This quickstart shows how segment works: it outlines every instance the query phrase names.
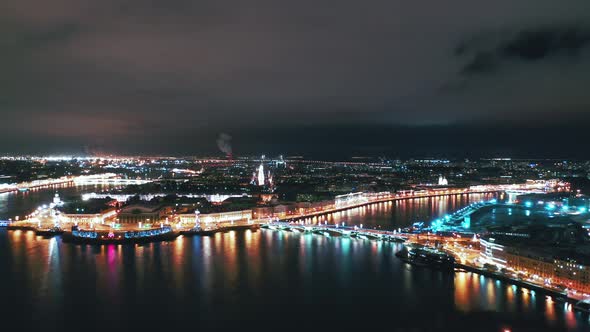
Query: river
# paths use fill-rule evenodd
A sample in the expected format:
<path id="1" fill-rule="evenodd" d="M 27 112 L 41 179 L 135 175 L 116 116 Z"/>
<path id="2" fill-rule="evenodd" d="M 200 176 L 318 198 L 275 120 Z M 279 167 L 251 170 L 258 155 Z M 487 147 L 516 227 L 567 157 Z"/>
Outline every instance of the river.
<path id="1" fill-rule="evenodd" d="M 108 330 L 140 327 L 169 329 L 189 325 L 193 326 L 192 330 L 238 328 L 280 330 L 294 328 L 300 330 L 327 326 L 328 330 L 358 326 L 366 329 L 387 324 L 387 330 L 446 330 L 501 331 L 506 327 L 512 331 L 588 330 L 588 315 L 566 310 L 563 304 L 552 303 L 543 296 L 522 292 L 519 288 L 472 273 L 447 273 L 405 265 L 394 256 L 401 244 L 268 230 L 227 232 L 208 237 L 180 237 L 173 241 L 140 245 L 120 245 L 96 246 L 63 244 L 60 238 L 45 239 L 24 231 L 8 231 L 0 229 L 0 294 L 3 299 L 3 316 L 18 321 L 22 329 L 82 330 L 96 328 Z M 403 227 L 417 221 L 428 221 L 473 202 L 492 197 L 481 195 L 456 195 L 447 197 L 414 199 L 381 204 L 334 214 L 327 221 L 387 229 Z M 49 202 L 55 190 L 11 194 L 0 198 L 0 216 L 25 215 L 38 205 Z M 97 188 L 58 188 L 65 199 Z"/>

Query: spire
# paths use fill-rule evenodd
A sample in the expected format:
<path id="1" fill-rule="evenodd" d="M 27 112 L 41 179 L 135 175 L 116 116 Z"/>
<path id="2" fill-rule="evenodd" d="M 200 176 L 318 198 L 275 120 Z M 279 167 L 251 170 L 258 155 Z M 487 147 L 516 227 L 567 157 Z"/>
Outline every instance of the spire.
<path id="1" fill-rule="evenodd" d="M 261 163 L 258 169 L 258 184 L 259 186 L 263 186 L 265 183 L 265 178 L 263 164 Z"/>

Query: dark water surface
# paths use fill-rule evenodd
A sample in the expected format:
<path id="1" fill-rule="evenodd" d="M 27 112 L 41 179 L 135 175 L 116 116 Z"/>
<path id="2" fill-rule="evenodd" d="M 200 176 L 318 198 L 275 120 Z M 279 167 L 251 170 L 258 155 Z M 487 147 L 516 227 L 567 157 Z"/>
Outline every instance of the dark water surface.
<path id="1" fill-rule="evenodd" d="M 519 288 L 471 273 L 452 274 L 409 266 L 399 261 L 393 254 L 401 248 L 400 244 L 267 230 L 226 232 L 207 237 L 180 237 L 170 242 L 141 245 L 120 245 L 96 246 L 63 244 L 60 238 L 44 239 L 31 232 L 0 230 L 0 290 L 3 322 L 17 322 L 18 330 L 131 330 L 187 331 L 230 329 L 235 331 L 284 330 L 320 330 L 331 331 L 344 329 L 397 331 L 452 330 L 500 331 L 508 327 L 511 331 L 588 330 L 588 315 L 565 310 L 563 304 L 550 303 L 544 296 L 523 293 Z M 394 229 L 418 220 L 429 220 L 469 203 L 469 196 L 454 196 L 443 198 L 421 199 L 388 203 L 332 216 L 329 221 Z M 473 195 L 470 200 L 484 199 L 483 195 Z M 3 205 L 3 213 L 14 214 Z"/>

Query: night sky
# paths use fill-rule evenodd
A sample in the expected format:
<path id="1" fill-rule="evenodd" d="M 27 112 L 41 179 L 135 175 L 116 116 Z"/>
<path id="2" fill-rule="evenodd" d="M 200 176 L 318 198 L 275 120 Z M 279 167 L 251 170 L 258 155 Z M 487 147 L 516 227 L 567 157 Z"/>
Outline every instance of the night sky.
<path id="1" fill-rule="evenodd" d="M 520 0 L 473 1 L 329 0 L 268 1 L 218 0 L 117 1 L 109 0 L 4 0 L 0 1 L 0 153 L 92 153 L 222 155 L 216 142 L 222 132 L 230 136 L 234 154 L 302 154 L 313 157 L 342 158 L 354 155 L 439 156 L 585 157 L 589 141 L 590 109 L 590 1 Z"/>

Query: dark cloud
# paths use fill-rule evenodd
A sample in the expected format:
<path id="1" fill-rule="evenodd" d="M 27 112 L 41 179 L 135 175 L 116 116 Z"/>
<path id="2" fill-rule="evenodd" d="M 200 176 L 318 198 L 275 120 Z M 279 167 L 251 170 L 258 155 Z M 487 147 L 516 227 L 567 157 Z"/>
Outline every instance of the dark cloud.
<path id="1" fill-rule="evenodd" d="M 469 74 L 485 73 L 497 69 L 508 62 L 515 61 L 526 63 L 534 63 L 543 60 L 554 60 L 559 57 L 576 57 L 586 48 L 590 47 L 590 25 L 563 25 L 559 26 L 538 27 L 526 29 L 506 36 L 504 40 L 497 40 L 497 35 L 493 34 L 495 38 L 485 35 L 468 42 L 462 42 L 455 50 L 455 54 L 461 57 L 467 57 L 471 59 L 462 69 L 462 73 Z"/>
<path id="2" fill-rule="evenodd" d="M 503 47 L 503 53 L 507 55 L 529 61 L 533 61 L 560 54 L 577 55 L 581 48 L 586 47 L 590 44 L 590 26 L 583 27 L 579 26 L 564 26 L 566 27 L 546 28 L 535 30 L 529 30 L 521 32 L 516 39 L 509 42 Z"/>
<path id="3" fill-rule="evenodd" d="M 488 72 L 493 70 L 497 67 L 498 63 L 497 57 L 494 53 L 488 52 L 477 52 L 473 57 L 471 61 L 463 67 L 462 72 L 467 74 L 474 73 L 481 73 Z"/>

